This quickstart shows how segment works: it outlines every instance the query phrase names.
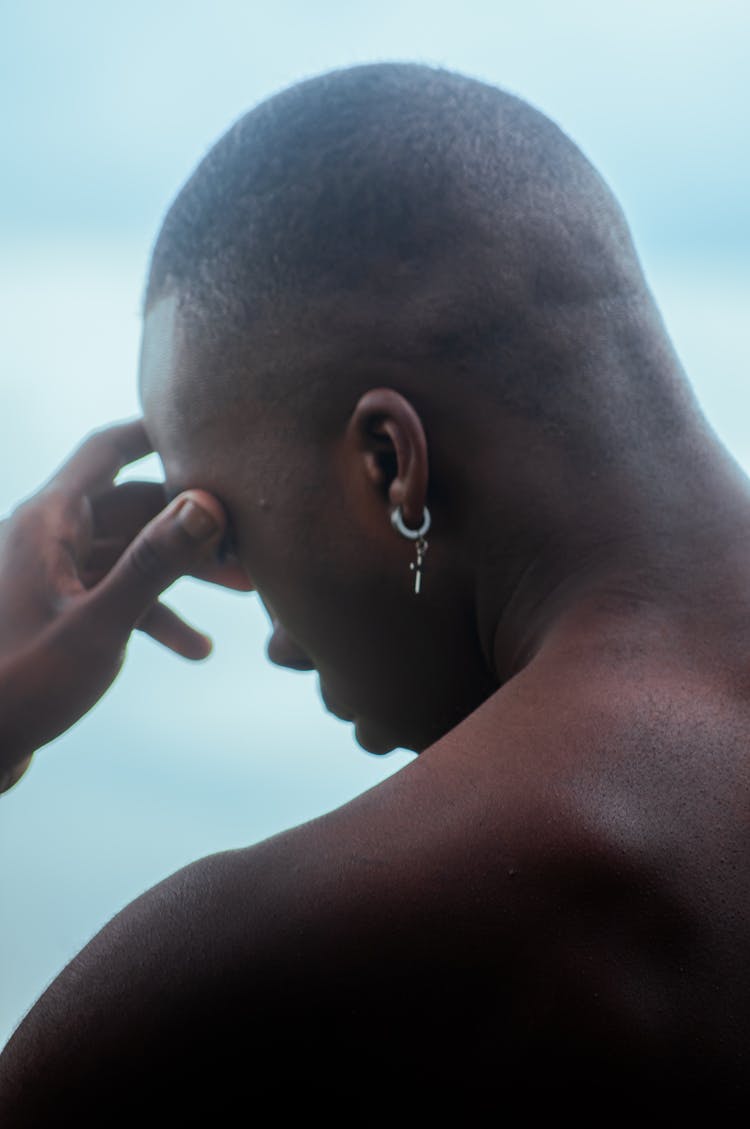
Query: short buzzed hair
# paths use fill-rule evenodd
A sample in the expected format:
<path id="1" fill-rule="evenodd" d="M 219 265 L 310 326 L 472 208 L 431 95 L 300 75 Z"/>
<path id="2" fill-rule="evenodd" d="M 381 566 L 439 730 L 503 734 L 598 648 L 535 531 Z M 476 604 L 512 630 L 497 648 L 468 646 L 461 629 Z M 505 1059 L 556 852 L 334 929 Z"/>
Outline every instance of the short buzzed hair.
<path id="1" fill-rule="evenodd" d="M 242 117 L 208 153 L 170 208 L 154 249 L 146 300 L 147 308 L 166 292 L 177 291 L 181 315 L 205 344 L 244 348 L 253 337 L 283 338 L 290 326 L 311 339 L 334 335 L 344 323 L 368 350 L 387 358 L 488 375 L 485 385 L 500 402 L 551 421 L 557 429 L 569 390 L 558 375 L 577 362 L 577 348 L 623 349 L 644 375 L 663 358 L 663 336 L 621 210 L 597 172 L 557 126 L 522 100 L 480 81 L 440 69 L 401 63 L 361 66 L 316 77 L 278 94 Z M 675 423 L 675 406 L 663 383 L 648 389 L 648 409 L 638 427 L 657 414 L 663 438 L 665 422 Z M 577 393 L 589 410 L 600 395 L 580 372 Z"/>

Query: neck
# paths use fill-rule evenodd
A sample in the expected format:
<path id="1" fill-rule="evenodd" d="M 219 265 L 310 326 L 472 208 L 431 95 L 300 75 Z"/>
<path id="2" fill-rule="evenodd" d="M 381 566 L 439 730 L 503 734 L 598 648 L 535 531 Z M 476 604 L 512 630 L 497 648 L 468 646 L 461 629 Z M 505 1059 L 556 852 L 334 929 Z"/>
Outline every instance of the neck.
<path id="1" fill-rule="evenodd" d="M 730 621 L 734 637 L 745 622 L 750 636 L 750 482 L 713 438 L 688 465 L 663 467 L 658 474 L 652 469 L 640 482 L 581 483 L 572 491 L 566 482 L 567 504 L 559 508 L 562 520 L 528 531 L 521 545 L 490 550 L 489 559 L 503 562 L 503 568 L 487 571 L 480 585 L 480 619 L 485 623 L 484 641 L 500 686 L 526 667 L 553 636 L 578 633 L 583 625 L 604 630 L 609 638 L 632 627 L 634 620 L 658 622 L 661 632 L 666 621 L 700 635 L 702 641 L 725 638 Z M 550 505 L 535 505 L 528 498 L 524 513 L 550 513 Z"/>

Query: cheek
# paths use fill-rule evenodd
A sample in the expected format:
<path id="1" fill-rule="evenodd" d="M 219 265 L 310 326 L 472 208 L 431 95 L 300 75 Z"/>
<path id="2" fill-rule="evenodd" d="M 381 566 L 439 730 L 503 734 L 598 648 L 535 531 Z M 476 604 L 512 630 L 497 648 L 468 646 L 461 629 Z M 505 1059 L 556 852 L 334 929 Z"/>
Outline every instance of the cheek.
<path id="1" fill-rule="evenodd" d="M 458 722 L 478 704 L 476 681 L 468 687 L 465 680 L 470 664 L 465 661 L 467 642 L 463 632 L 442 617 L 429 614 L 434 608 L 414 595 L 409 575 L 398 592 L 381 582 L 364 589 L 360 586 L 311 586 L 302 599 L 285 600 L 279 614 L 287 617 L 288 627 L 315 665 L 324 687 L 342 708 L 356 717 L 361 744 L 372 752 L 384 752 L 394 747 L 424 748 Z"/>
<path id="2" fill-rule="evenodd" d="M 246 522 L 239 531 L 238 549 L 268 608 L 319 673 L 323 686 L 343 709 L 358 716 L 363 746 L 377 752 L 398 745 L 421 749 L 451 729 L 497 687 L 488 678 L 476 637 L 473 601 L 461 599 L 452 580 L 441 567 L 437 555 L 426 562 L 420 595 L 414 594 L 414 575 L 408 567 L 415 557 L 414 546 L 389 535 L 368 542 L 357 532 L 343 537 L 329 527 L 323 514 L 314 522 L 299 520 L 284 524 L 270 511 L 256 514 L 258 521 Z"/>
<path id="3" fill-rule="evenodd" d="M 389 563 L 370 553 L 362 560 L 351 544 L 342 544 L 336 549 L 307 541 L 295 547 L 295 538 L 276 537 L 278 530 L 265 529 L 260 532 L 245 531 L 239 548 L 243 561 L 254 580 L 271 617 L 277 619 L 325 678 L 348 683 L 364 683 L 382 680 L 384 667 L 392 656 L 394 627 L 398 625 L 399 615 L 388 578 Z"/>

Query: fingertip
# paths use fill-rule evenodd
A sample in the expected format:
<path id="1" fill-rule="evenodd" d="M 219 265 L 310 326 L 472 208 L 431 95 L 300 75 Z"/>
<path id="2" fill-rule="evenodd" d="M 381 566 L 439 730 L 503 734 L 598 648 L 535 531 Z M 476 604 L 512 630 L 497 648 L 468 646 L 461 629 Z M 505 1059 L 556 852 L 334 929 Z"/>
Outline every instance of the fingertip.
<path id="1" fill-rule="evenodd" d="M 222 505 L 215 497 L 206 491 L 197 489 L 192 489 L 182 493 L 174 502 L 174 514 L 177 520 L 190 537 L 198 541 L 208 541 L 223 533 L 226 526 L 226 515 Z"/>
<path id="2" fill-rule="evenodd" d="M 211 654 L 213 650 L 213 642 L 211 638 L 205 635 L 196 633 L 189 641 L 182 641 L 179 647 L 171 647 L 184 658 L 191 662 L 201 662 L 206 660 Z"/>
<path id="3" fill-rule="evenodd" d="M 195 541 L 207 541 L 219 533 L 219 526 L 213 513 L 189 497 L 182 502 L 176 513 L 176 518 L 185 532 Z"/>

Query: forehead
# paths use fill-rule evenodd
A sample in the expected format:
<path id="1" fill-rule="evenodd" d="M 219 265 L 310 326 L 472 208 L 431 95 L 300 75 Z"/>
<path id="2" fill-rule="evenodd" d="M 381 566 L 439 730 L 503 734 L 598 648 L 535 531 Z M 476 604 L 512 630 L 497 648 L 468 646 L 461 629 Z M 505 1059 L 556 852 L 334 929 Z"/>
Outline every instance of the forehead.
<path id="1" fill-rule="evenodd" d="M 185 362 L 184 335 L 180 332 L 177 296 L 173 294 L 163 297 L 148 310 L 144 319 L 141 343 L 138 380 L 142 408 L 147 421 L 155 422 L 173 400 L 181 366 Z"/>
<path id="2" fill-rule="evenodd" d="M 230 414 L 223 400 L 209 384 L 210 377 L 208 359 L 200 356 L 191 343 L 179 311 L 178 295 L 170 294 L 163 297 L 149 309 L 144 319 L 139 368 L 139 389 L 145 425 L 154 448 L 161 457 L 169 483 L 180 489 L 215 479 L 218 455 L 231 453 Z"/>

